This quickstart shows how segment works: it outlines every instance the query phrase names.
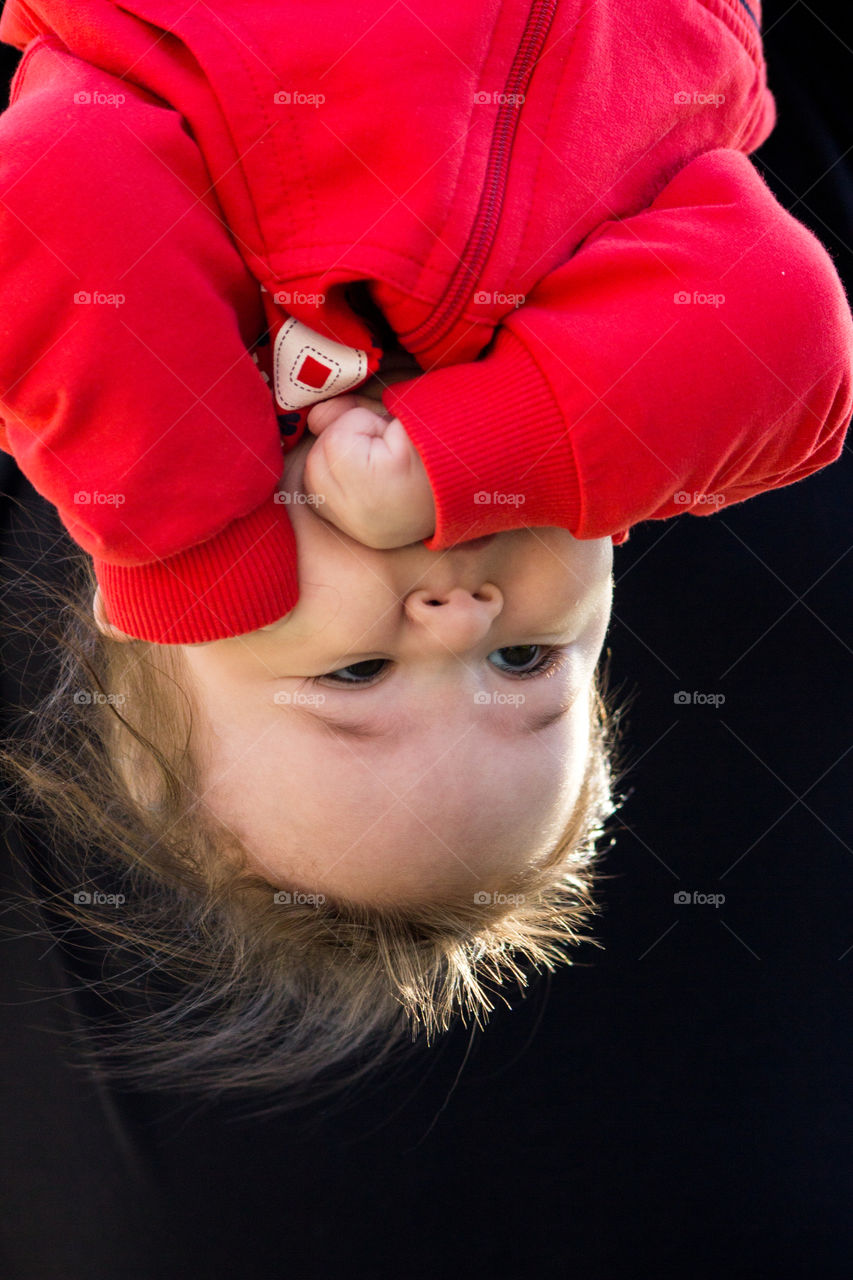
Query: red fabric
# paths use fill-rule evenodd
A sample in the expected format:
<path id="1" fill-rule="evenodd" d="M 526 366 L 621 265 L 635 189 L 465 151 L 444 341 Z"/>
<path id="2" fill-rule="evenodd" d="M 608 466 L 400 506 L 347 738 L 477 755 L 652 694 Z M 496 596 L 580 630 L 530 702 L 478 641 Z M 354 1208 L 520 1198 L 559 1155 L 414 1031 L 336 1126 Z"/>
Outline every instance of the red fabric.
<path id="1" fill-rule="evenodd" d="M 623 537 L 632 524 L 689 510 L 700 515 L 804 477 L 838 458 L 853 405 L 853 319 L 832 259 L 816 238 L 780 206 L 747 158 L 776 123 L 758 32 L 760 6 L 736 0 L 666 0 L 436 6 L 420 0 L 367 19 L 358 5 L 330 2 L 319 25 L 314 7 L 228 0 L 186 8 L 161 0 L 9 0 L 0 19 L 0 39 L 25 50 L 0 127 L 0 444 L 56 508 L 71 536 L 92 555 L 111 621 L 140 639 L 183 644 L 243 633 L 282 617 L 298 600 L 296 546 L 286 507 L 274 501 L 284 455 L 302 431 L 279 423 L 270 389 L 249 349 L 290 315 L 327 338 L 366 351 L 372 375 L 382 351 L 346 296 L 347 283 L 362 281 L 426 374 L 384 393 L 423 455 L 439 515 L 431 547 L 523 525 L 561 525 L 578 537 Z"/>

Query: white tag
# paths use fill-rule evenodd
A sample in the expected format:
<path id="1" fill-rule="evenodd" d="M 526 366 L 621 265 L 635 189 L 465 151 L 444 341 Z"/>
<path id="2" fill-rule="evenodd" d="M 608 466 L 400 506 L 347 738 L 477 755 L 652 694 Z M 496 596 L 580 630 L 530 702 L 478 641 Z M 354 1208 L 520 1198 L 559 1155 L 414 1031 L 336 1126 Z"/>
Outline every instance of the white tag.
<path id="1" fill-rule="evenodd" d="M 275 338 L 273 360 L 275 399 L 283 410 L 297 410 L 346 391 L 365 380 L 368 369 L 368 360 L 366 351 L 347 346 L 320 335 L 291 316 L 282 326 Z"/>

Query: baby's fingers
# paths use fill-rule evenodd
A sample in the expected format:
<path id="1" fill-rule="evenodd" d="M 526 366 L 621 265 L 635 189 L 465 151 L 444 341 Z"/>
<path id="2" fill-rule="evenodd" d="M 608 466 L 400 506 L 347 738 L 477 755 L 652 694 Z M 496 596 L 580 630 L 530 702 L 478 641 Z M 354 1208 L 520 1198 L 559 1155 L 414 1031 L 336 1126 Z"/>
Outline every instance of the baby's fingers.
<path id="1" fill-rule="evenodd" d="M 308 430 L 318 436 L 344 414 L 356 408 L 366 408 L 386 420 L 391 416 L 381 403 L 372 398 L 354 393 L 347 393 L 315 404 L 308 413 L 307 422 Z"/>

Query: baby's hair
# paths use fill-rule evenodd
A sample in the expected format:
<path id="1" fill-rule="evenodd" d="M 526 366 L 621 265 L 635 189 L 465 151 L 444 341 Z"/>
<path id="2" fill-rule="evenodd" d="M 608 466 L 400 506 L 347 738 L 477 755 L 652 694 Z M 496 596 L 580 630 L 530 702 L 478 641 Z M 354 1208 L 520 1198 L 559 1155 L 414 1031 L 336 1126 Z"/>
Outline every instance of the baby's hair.
<path id="1" fill-rule="evenodd" d="M 119 643 L 100 634 L 91 611 L 96 582 L 89 558 L 73 547 L 63 564 L 64 588 L 37 583 L 51 601 L 29 625 L 43 637 L 52 618 L 56 666 L 33 708 L 19 708 L 0 750 L 0 775 L 9 783 L 2 804 L 38 855 L 27 859 L 39 885 L 21 900 L 48 922 L 70 956 L 82 951 L 83 992 L 94 1013 L 82 1043 L 72 1046 L 79 1065 L 121 1085 L 215 1097 L 224 1094 L 274 1098 L 276 1111 L 350 1084 L 419 1037 L 429 1044 L 457 1020 L 485 1024 L 502 981 L 512 977 L 523 995 L 532 969 L 573 963 L 567 949 L 591 938 L 583 930 L 597 909 L 591 890 L 600 877 L 598 844 L 622 800 L 616 798 L 618 718 L 599 669 L 590 685 L 590 740 L 583 783 L 570 820 L 548 857 L 516 874 L 497 892 L 403 907 L 360 905 L 336 897 L 317 904 L 283 894 L 251 869 L 241 842 L 201 804 L 199 763 L 191 749 L 194 706 L 180 680 L 180 649 L 143 642 Z M 103 953 L 92 973 L 92 938 Z"/>

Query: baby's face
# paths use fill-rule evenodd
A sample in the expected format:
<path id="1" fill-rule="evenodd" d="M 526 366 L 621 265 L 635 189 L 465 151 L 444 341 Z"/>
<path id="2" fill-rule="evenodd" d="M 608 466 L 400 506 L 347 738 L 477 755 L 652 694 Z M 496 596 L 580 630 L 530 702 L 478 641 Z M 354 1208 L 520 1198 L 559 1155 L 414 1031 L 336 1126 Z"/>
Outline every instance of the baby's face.
<path id="1" fill-rule="evenodd" d="M 392 550 L 369 549 L 331 526 L 304 498 L 302 476 L 310 435 L 287 456 L 280 488 L 292 494 L 288 509 L 297 538 L 300 599 L 294 610 L 277 623 L 242 636 L 180 647 L 193 691 L 207 723 L 201 735 L 205 802 L 249 847 L 257 870 L 276 886 L 370 902 L 414 901 L 487 889 L 551 850 L 575 803 L 587 759 L 589 691 L 611 613 L 611 540 L 580 541 L 558 528 L 523 529 L 433 552 L 418 543 Z"/>

